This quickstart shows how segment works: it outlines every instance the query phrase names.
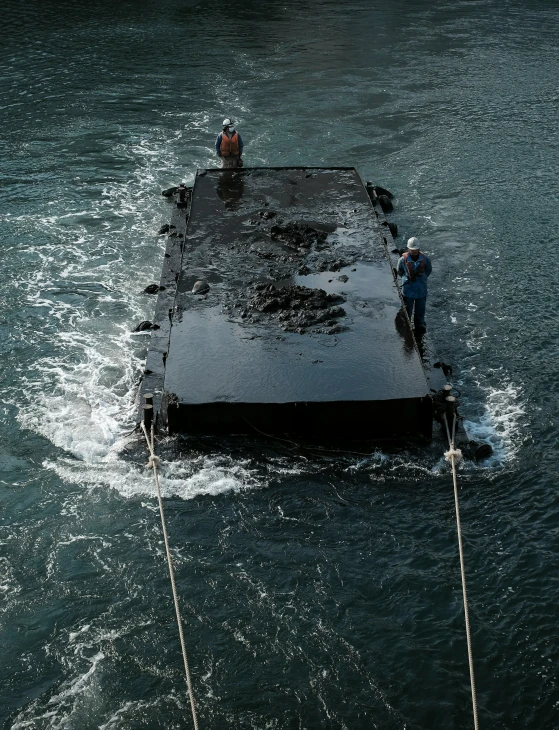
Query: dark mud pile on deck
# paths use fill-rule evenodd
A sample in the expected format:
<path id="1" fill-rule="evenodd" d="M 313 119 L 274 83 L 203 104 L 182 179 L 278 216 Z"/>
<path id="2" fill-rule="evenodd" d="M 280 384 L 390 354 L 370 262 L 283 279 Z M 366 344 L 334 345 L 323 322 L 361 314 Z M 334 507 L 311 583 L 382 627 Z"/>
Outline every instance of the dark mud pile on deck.
<path id="1" fill-rule="evenodd" d="M 230 250 L 255 256 L 267 264 L 267 275 L 273 279 L 279 279 L 291 274 L 306 275 L 312 272 L 337 271 L 354 263 L 358 256 L 358 251 L 347 251 L 343 258 L 333 258 L 322 252 L 329 248 L 328 235 L 336 230 L 337 225 L 293 221 L 283 225 L 283 221 L 274 210 L 260 211 L 259 217 L 246 222 L 253 228 L 245 241 L 237 241 L 229 245 Z"/>
<path id="2" fill-rule="evenodd" d="M 248 324 L 253 324 L 268 320 L 275 320 L 281 329 L 287 332 L 329 334 L 337 334 L 347 329 L 347 324 L 339 321 L 346 316 L 346 311 L 340 305 L 347 298 L 341 294 L 328 294 L 323 289 L 281 284 L 281 280 L 296 274 L 302 276 L 318 272 L 335 272 L 354 263 L 356 255 L 340 258 L 332 258 L 320 253 L 328 247 L 328 234 L 337 228 L 333 225 L 293 221 L 285 223 L 275 210 L 263 210 L 248 223 L 256 229 L 258 238 L 247 245 L 248 252 L 267 262 L 267 282 L 252 283 L 240 292 L 227 295 L 224 302 L 224 311 Z"/>
<path id="3" fill-rule="evenodd" d="M 346 315 L 346 311 L 339 304 L 346 300 L 342 294 L 328 294 L 322 289 L 315 289 L 297 285 L 276 287 L 273 283 L 268 285 L 260 283 L 252 285 L 245 289 L 230 308 L 231 312 L 247 322 L 261 322 L 261 314 L 275 320 L 284 331 L 303 333 L 310 332 L 326 334 L 338 334 L 346 328 L 338 321 Z"/>
<path id="4" fill-rule="evenodd" d="M 326 247 L 327 231 L 319 230 L 314 227 L 304 223 L 290 223 L 285 226 L 277 224 L 270 229 L 270 234 L 273 239 L 282 241 L 286 245 L 292 248 L 299 249 L 309 249 L 314 243 L 318 249 Z"/>
<path id="5" fill-rule="evenodd" d="M 250 252 L 271 263 L 275 263 L 277 267 L 269 266 L 267 274 L 272 281 L 251 284 L 233 297 L 229 294 L 224 303 L 224 310 L 234 317 L 243 320 L 245 324 L 253 324 L 268 319 L 275 320 L 282 330 L 302 334 L 309 332 L 323 334 L 338 334 L 347 327 L 338 320 L 346 316 L 345 310 L 339 305 L 347 299 L 341 294 L 328 294 L 322 289 L 296 285 L 283 285 L 278 282 L 296 272 L 300 276 L 305 276 L 313 272 L 337 271 L 353 263 L 354 259 L 326 258 L 319 254 L 309 258 L 309 253 L 317 253 L 328 247 L 327 236 L 336 227 L 326 225 L 322 228 L 301 221 L 293 221 L 283 225 L 283 221 L 274 210 L 260 211 L 259 218 L 250 220 L 250 225 L 258 226 L 259 240 L 250 243 Z"/>

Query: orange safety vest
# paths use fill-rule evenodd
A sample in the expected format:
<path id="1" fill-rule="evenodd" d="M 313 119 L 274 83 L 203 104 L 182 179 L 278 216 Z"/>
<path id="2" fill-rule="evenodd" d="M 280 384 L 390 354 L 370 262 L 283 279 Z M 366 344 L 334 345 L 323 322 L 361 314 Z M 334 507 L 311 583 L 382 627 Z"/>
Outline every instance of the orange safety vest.
<path id="1" fill-rule="evenodd" d="M 405 265 L 407 270 L 410 281 L 415 281 L 416 276 L 424 274 L 425 268 L 425 259 L 424 255 L 420 251 L 418 259 L 420 266 L 413 266 L 418 263 L 413 261 L 413 260 L 408 252 L 404 252 L 402 256 Z"/>
<path id="2" fill-rule="evenodd" d="M 239 136 L 236 131 L 230 139 L 224 131 L 222 137 L 220 149 L 221 155 L 223 157 L 233 156 L 237 156 L 240 154 L 239 143 Z"/>

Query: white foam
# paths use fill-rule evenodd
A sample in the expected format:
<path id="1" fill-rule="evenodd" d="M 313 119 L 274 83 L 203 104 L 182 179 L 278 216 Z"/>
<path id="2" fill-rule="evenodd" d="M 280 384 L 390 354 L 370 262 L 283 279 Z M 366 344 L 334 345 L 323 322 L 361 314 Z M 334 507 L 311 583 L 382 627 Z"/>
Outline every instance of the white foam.
<path id="1" fill-rule="evenodd" d="M 48 699 L 45 709 L 44 701 L 40 698 L 33 701 L 17 717 L 10 730 L 21 730 L 25 728 L 36 728 L 40 723 L 41 727 L 56 729 L 72 726 L 72 715 L 78 710 L 82 710 L 85 705 L 94 704 L 99 694 L 98 677 L 99 666 L 106 656 L 100 651 L 88 659 L 89 665 L 86 671 L 71 679 L 63 682 L 59 692 Z"/>
<path id="2" fill-rule="evenodd" d="M 522 388 L 508 381 L 504 386 L 484 386 L 478 383 L 485 395 L 485 400 L 482 414 L 477 418 L 468 419 L 464 421 L 464 426 L 469 437 L 473 440 L 491 445 L 494 452 L 491 458 L 483 462 L 482 466 L 487 467 L 501 466 L 506 462 L 514 459 L 520 444 L 522 420 L 526 410 L 522 401 Z"/>
<path id="3" fill-rule="evenodd" d="M 144 711 L 157 705 L 157 701 L 151 703 L 141 700 L 124 702 L 120 708 L 111 714 L 108 720 L 98 726 L 98 730 L 113 730 L 116 728 L 125 728 L 130 727 L 130 721 L 137 721 L 138 716 L 142 716 Z"/>
<path id="4" fill-rule="evenodd" d="M 379 451 L 375 451 L 370 455 L 365 456 L 354 463 L 350 464 L 345 470 L 347 472 L 352 472 L 377 468 L 377 467 L 388 464 L 389 460 L 388 456 Z"/>
<path id="5" fill-rule="evenodd" d="M 20 424 L 44 436 L 75 459 L 51 459 L 48 465 L 68 480 L 88 483 L 110 484 L 128 494 L 150 492 L 148 476 L 118 458 L 115 447 L 134 424 L 134 399 L 149 340 L 135 337 L 129 332 L 138 321 L 152 316 L 155 300 L 141 293 L 146 284 L 158 279 L 165 240 L 154 237 L 160 216 L 168 216 L 158 195 L 162 178 L 182 179 L 182 164 L 172 139 L 160 135 L 117 146 L 116 153 L 131 160 L 132 175 L 125 183 L 108 183 L 91 202 L 91 187 L 83 188 L 88 202 L 73 201 L 58 215 L 51 209 L 38 220 L 35 212 L 17 218 L 21 228 L 34 228 L 34 246 L 29 251 L 37 263 L 14 281 L 28 308 L 37 313 L 27 330 L 23 327 L 20 338 L 38 353 L 6 398 L 18 407 Z M 191 495 L 197 490 L 212 492 L 243 488 L 245 481 L 237 472 L 204 467 L 201 474 L 164 482 L 167 492 Z M 79 182 L 74 193 L 80 196 Z"/>
<path id="6" fill-rule="evenodd" d="M 12 608 L 14 598 L 21 592 L 22 588 L 15 576 L 15 572 L 7 557 L 0 557 L 0 614 L 8 612 Z"/>
<path id="7" fill-rule="evenodd" d="M 217 456 L 205 456 L 183 461 L 161 462 L 160 483 L 162 496 L 166 498 L 177 497 L 186 500 L 202 495 L 214 496 L 229 492 L 238 492 L 265 486 L 266 481 L 250 468 L 247 463 L 239 462 L 223 463 L 223 459 Z M 129 498 L 141 496 L 154 498 L 155 492 L 152 469 L 143 469 L 121 458 L 116 450 L 107 457 L 95 460 L 79 461 L 62 457 L 55 460 L 44 461 L 43 466 L 54 471 L 59 477 L 70 483 L 79 483 L 91 488 L 105 485 L 117 491 L 123 496 Z"/>

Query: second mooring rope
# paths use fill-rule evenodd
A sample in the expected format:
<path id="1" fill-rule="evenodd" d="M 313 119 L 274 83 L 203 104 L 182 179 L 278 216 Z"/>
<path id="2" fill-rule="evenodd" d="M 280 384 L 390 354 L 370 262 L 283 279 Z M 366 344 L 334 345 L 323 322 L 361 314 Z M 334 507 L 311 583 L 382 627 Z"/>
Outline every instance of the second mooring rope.
<path id="1" fill-rule="evenodd" d="M 175 609 L 185 671 L 187 688 L 190 700 L 194 729 L 198 730 L 198 723 L 194 696 L 193 692 L 187 655 L 182 626 L 182 620 L 178 601 L 178 597 L 175 583 L 174 570 L 170 552 L 160 486 L 158 475 L 158 470 L 159 460 L 154 451 L 154 435 L 153 424 L 151 428 L 151 438 L 149 436 L 144 422 L 142 420 L 141 427 L 145 436 L 150 455 L 147 467 L 152 467 L 156 486 L 163 534 Z"/>
<path id="2" fill-rule="evenodd" d="M 451 464 L 453 477 L 454 493 L 458 540 L 462 583 L 464 611 L 469 665 L 473 711 L 474 729 L 478 730 L 478 715 L 475 683 L 473 661 L 469 615 L 467 596 L 464 560 L 461 527 L 459 509 L 458 493 L 456 467 L 456 463 L 462 459 L 462 453 L 459 449 L 455 449 L 454 441 L 454 437 L 456 422 L 455 414 L 453 418 L 452 438 L 451 436 L 446 416 L 447 415 L 443 415 L 449 444 L 449 450 L 444 454 L 446 459 Z"/>

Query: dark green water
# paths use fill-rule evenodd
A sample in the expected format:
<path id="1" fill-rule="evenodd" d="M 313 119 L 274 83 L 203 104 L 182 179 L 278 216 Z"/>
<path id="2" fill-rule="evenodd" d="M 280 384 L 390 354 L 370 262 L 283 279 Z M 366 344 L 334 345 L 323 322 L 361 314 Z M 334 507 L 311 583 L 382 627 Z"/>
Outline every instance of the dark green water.
<path id="1" fill-rule="evenodd" d="M 384 9 L 364 0 L 345 2 L 135 2 L 6 0 L 0 12 L 0 46 L 2 313 L 0 601 L 1 621 L 0 718 L 4 728 L 70 729 L 191 728 L 151 476 L 118 456 L 133 419 L 133 399 L 148 341 L 129 334 L 134 324 L 152 315 L 153 300 L 139 292 L 159 275 L 164 242 L 154 234 L 170 213 L 158 191 L 214 163 L 213 145 L 222 117 L 233 115 L 246 142 L 245 162 L 252 165 L 355 165 L 364 177 L 392 189 L 398 196 L 396 220 L 404 237 L 418 234 L 434 263 L 427 318 L 442 359 L 453 363 L 471 435 L 494 444 L 496 456 L 483 467 L 463 466 L 459 477 L 481 727 L 502 730 L 559 727 L 558 552 L 557 349 L 553 253 L 559 225 L 559 146 L 557 141 L 559 2 L 509 0 L 426 2 L 397 0 Z M 438 453 L 350 455 L 328 459 L 270 450 L 238 453 L 218 443 L 163 464 L 169 528 L 202 729 L 471 728 L 471 708 L 451 479 Z"/>

